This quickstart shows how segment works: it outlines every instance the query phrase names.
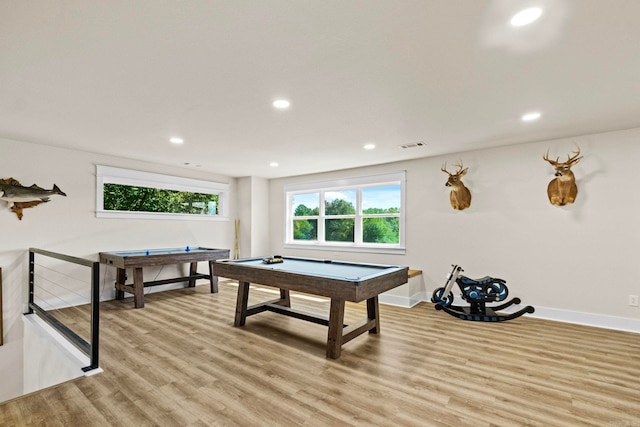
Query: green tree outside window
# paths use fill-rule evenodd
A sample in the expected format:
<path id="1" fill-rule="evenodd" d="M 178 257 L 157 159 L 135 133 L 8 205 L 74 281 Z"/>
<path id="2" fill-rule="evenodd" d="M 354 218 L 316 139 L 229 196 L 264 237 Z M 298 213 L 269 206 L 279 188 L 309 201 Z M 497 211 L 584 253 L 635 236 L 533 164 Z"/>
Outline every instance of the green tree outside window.
<path id="1" fill-rule="evenodd" d="M 197 193 L 127 185 L 106 183 L 103 188 L 104 209 L 114 211 L 145 212 L 186 214 L 205 215 L 218 215 L 219 196 L 215 194 Z"/>

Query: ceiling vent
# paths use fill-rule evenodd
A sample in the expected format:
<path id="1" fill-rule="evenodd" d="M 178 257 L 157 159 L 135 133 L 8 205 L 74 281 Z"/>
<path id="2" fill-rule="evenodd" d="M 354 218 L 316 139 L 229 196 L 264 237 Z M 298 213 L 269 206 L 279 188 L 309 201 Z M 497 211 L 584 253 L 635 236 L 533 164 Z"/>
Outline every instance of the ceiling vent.
<path id="1" fill-rule="evenodd" d="M 426 143 L 419 141 L 419 142 L 404 144 L 405 145 L 400 145 L 400 148 L 404 149 L 417 148 L 426 146 Z"/>

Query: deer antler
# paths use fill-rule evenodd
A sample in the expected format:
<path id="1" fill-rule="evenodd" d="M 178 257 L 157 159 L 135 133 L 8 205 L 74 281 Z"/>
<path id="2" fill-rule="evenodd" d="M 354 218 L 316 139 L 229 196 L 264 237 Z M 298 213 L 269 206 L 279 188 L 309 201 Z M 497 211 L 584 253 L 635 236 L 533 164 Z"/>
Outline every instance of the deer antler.
<path id="1" fill-rule="evenodd" d="M 555 161 L 552 160 L 548 158 L 549 148 L 546 153 L 543 157 L 543 161 L 544 160 L 548 162 L 553 166 L 556 167 L 558 164 L 559 157 L 557 157 Z"/>
<path id="2" fill-rule="evenodd" d="M 458 170 L 454 173 L 449 172 L 446 168 L 446 161 L 440 170 L 446 173 L 451 177 L 465 176 L 467 169 L 463 169 L 463 165 L 462 161 L 460 161 L 454 166 L 458 166 Z"/>
<path id="3" fill-rule="evenodd" d="M 580 148 L 577 144 L 573 144 L 576 145 L 577 151 L 573 151 L 574 155 L 573 156 L 567 155 L 568 159 L 565 163 L 568 166 L 572 166 L 579 162 L 582 157 L 583 156 L 578 157 L 580 154 Z"/>
<path id="4" fill-rule="evenodd" d="M 580 154 L 580 147 L 576 144 L 577 151 L 573 151 L 573 156 L 567 154 L 567 161 L 562 163 L 559 162 L 559 155 L 555 161 L 548 158 L 549 148 L 543 158 L 545 161 L 549 162 L 552 166 L 557 167 L 561 165 L 570 167 L 578 163 L 583 156 L 578 157 Z"/>

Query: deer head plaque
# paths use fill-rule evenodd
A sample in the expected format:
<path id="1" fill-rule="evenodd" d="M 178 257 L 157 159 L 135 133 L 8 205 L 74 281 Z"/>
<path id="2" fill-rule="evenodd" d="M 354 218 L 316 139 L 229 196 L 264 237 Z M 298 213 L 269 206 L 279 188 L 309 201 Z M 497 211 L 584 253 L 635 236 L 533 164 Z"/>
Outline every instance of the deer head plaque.
<path id="1" fill-rule="evenodd" d="M 547 191 L 550 203 L 554 205 L 561 206 L 574 202 L 578 191 L 573 172 L 571 171 L 571 167 L 578 163 L 581 159 L 580 152 L 580 148 L 576 145 L 577 151 L 573 151 L 573 155 L 567 155 L 567 161 L 563 162 L 559 162 L 559 156 L 555 161 L 548 158 L 548 151 L 542 158 L 554 167 L 556 178 L 551 181 L 548 186 Z"/>
<path id="2" fill-rule="evenodd" d="M 445 186 L 451 187 L 450 198 L 450 202 L 453 209 L 460 210 L 466 209 L 470 206 L 471 198 L 471 193 L 462 182 L 461 179 L 467 172 L 469 168 L 463 168 L 462 162 L 456 165 L 459 169 L 454 173 L 447 172 L 446 163 L 440 170 L 450 175 Z"/>

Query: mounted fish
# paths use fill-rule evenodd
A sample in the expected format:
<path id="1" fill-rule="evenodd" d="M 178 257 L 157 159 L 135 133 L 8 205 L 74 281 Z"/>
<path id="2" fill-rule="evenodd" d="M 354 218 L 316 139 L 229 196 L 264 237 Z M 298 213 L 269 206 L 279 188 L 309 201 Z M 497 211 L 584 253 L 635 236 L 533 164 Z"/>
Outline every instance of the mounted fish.
<path id="1" fill-rule="evenodd" d="M 33 207 L 50 200 L 50 196 L 57 195 L 66 196 L 66 194 L 60 190 L 58 186 L 54 184 L 52 190 L 47 190 L 36 185 L 35 184 L 29 187 L 22 186 L 19 181 L 12 178 L 7 179 L 0 179 L 0 199 L 10 204 L 11 211 L 17 215 L 19 220 L 23 219 L 22 209 Z"/>

